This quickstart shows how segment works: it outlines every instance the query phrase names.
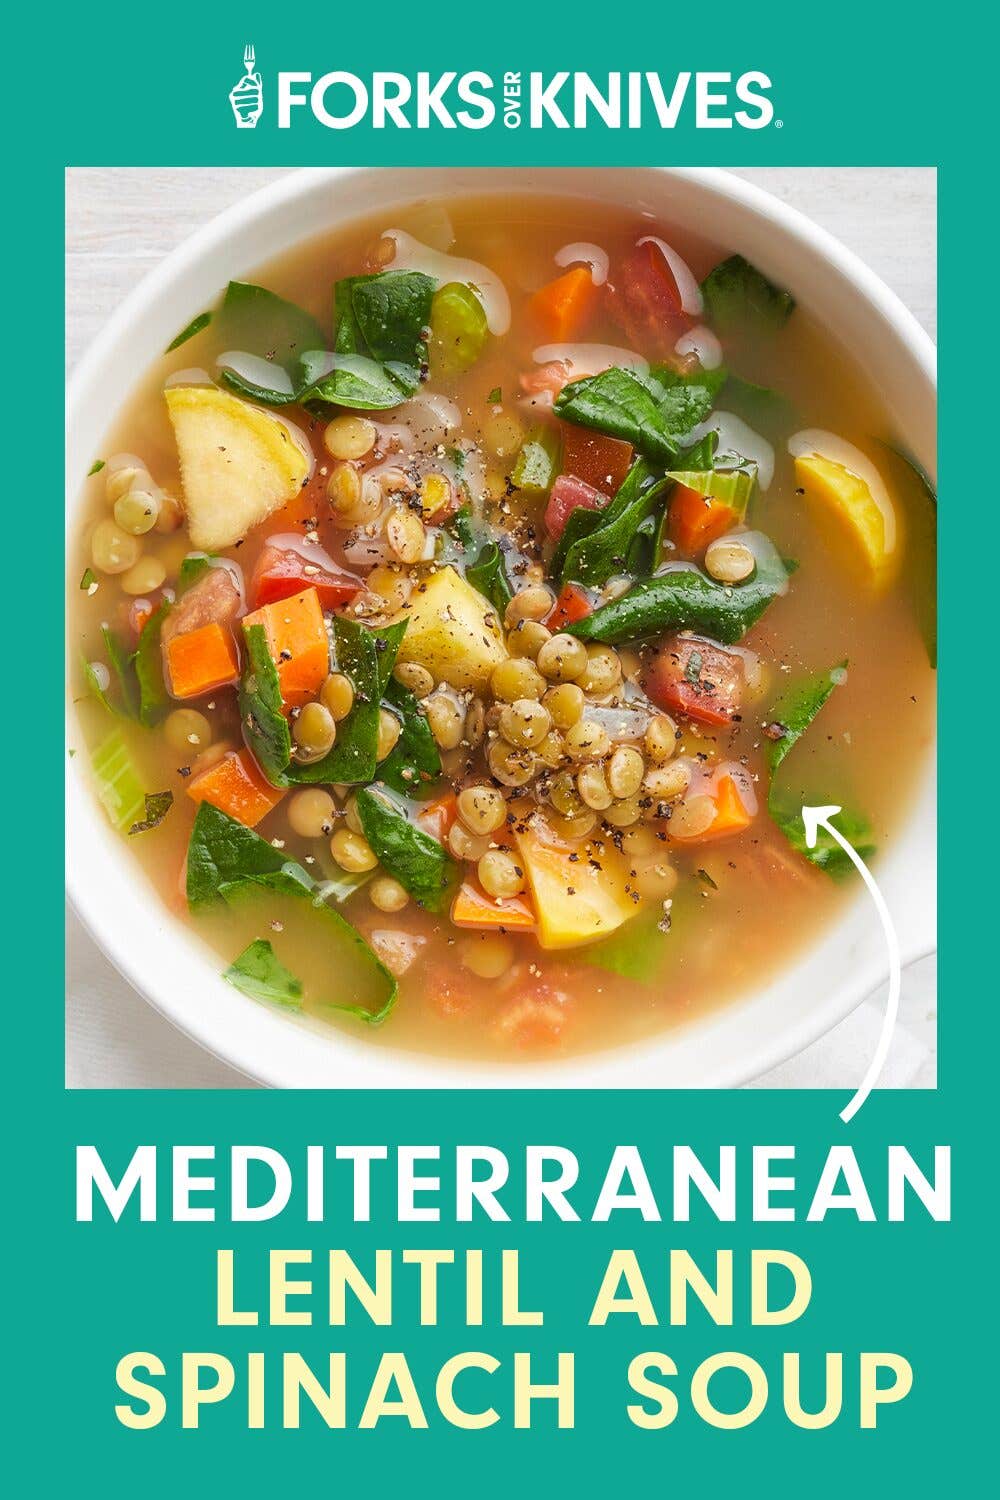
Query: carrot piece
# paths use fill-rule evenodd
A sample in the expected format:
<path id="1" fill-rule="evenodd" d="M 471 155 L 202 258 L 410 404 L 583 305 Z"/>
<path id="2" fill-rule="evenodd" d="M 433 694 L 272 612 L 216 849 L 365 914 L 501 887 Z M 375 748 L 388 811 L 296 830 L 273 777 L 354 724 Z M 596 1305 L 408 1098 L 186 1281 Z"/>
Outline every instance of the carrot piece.
<path id="1" fill-rule="evenodd" d="M 718 778 L 710 794 L 715 804 L 715 814 L 712 822 L 704 831 L 690 837 L 685 837 L 674 832 L 669 821 L 665 826 L 670 838 L 679 843 L 692 845 L 739 833 L 749 827 L 753 817 L 744 803 L 734 776 L 724 772 Z"/>
<path id="2" fill-rule="evenodd" d="M 273 787 L 264 777 L 249 750 L 245 748 L 240 751 L 230 751 L 191 780 L 186 788 L 188 796 L 197 803 L 208 802 L 249 827 L 254 827 L 285 795 L 284 790 Z"/>
<path id="3" fill-rule="evenodd" d="M 288 708 L 299 706 L 316 695 L 329 672 L 330 649 L 324 618 L 316 589 L 311 587 L 294 596 L 266 605 L 246 616 L 243 621 L 244 631 L 257 624 L 264 627 L 270 653 L 276 665 L 283 702 Z"/>
<path id="4" fill-rule="evenodd" d="M 478 882 L 467 880 L 460 887 L 454 898 L 451 910 L 451 920 L 454 925 L 465 928 L 487 930 L 499 928 L 514 930 L 533 930 L 536 924 L 535 914 L 527 897 L 491 898 L 482 889 Z"/>
<path id="5" fill-rule="evenodd" d="M 562 342 L 577 337 L 592 313 L 597 299 L 597 290 L 589 267 L 575 267 L 543 287 L 531 298 L 530 309 L 533 317 L 550 342 Z"/>
<path id="6" fill-rule="evenodd" d="M 587 592 L 581 586 L 571 583 L 563 586 L 554 606 L 544 622 L 549 630 L 560 630 L 566 625 L 577 621 L 593 613 L 594 607 Z"/>
<path id="7" fill-rule="evenodd" d="M 686 486 L 677 485 L 670 497 L 669 528 L 671 538 L 679 549 L 690 554 L 698 553 L 737 523 L 739 517 L 731 507 L 711 496 L 705 496 Z"/>
<path id="8" fill-rule="evenodd" d="M 713 837 L 742 831 L 750 825 L 752 818 L 743 801 L 734 778 L 730 775 L 725 774 L 720 777 L 715 791 L 716 815 L 708 833 Z"/>
<path id="9" fill-rule="evenodd" d="M 423 806 L 417 815 L 417 820 L 422 830 L 443 844 L 457 816 L 457 800 L 454 792 L 449 791 Z"/>
<path id="10" fill-rule="evenodd" d="M 237 681 L 239 676 L 239 660 L 236 646 L 230 631 L 215 621 L 195 630 L 176 635 L 168 642 L 166 650 L 171 693 L 175 698 L 184 699 L 194 698 Z"/>

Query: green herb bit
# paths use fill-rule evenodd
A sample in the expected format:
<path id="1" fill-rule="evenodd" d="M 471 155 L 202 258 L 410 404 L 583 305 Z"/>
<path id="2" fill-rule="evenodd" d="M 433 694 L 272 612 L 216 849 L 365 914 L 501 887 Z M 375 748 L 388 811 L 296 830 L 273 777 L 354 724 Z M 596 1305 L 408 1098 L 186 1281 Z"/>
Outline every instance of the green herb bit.
<path id="1" fill-rule="evenodd" d="M 145 793 L 145 818 L 133 824 L 128 830 L 129 836 L 152 830 L 160 825 L 163 821 L 173 804 L 174 798 L 172 791 L 166 790 L 160 793 Z"/>

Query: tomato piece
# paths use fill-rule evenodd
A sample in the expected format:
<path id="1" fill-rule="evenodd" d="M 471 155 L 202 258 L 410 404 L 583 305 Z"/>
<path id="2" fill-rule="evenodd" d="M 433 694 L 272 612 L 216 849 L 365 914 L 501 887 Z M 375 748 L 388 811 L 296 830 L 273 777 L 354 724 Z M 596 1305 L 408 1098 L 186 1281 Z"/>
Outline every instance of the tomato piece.
<path id="1" fill-rule="evenodd" d="M 256 563 L 249 587 L 253 609 L 299 594 L 308 588 L 316 588 L 322 609 L 334 609 L 350 601 L 363 587 L 362 580 L 355 575 L 310 562 L 308 557 L 291 548 L 282 549 L 265 543 Z"/>
<path id="2" fill-rule="evenodd" d="M 681 551 L 691 556 L 701 552 L 713 541 L 720 537 L 737 524 L 740 518 L 737 512 L 724 502 L 701 494 L 685 485 L 676 485 L 671 494 L 668 524 L 670 537 Z"/>
<path id="3" fill-rule="evenodd" d="M 724 725 L 739 718 L 745 680 L 744 661 L 740 655 L 702 637 L 678 634 L 665 641 L 654 657 L 647 671 L 644 685 L 649 698 L 659 707 L 709 725 Z"/>
<path id="4" fill-rule="evenodd" d="M 571 378 L 568 367 L 564 361 L 552 361 L 521 374 L 519 378 L 520 385 L 525 394 L 532 399 L 532 404 L 541 408 L 551 408 L 556 397 Z"/>
<path id="5" fill-rule="evenodd" d="M 567 423 L 561 423 L 563 446 L 563 466 L 565 471 L 577 477 L 610 497 L 617 493 L 632 464 L 634 451 L 630 443 Z"/>
<path id="6" fill-rule="evenodd" d="M 549 630 L 556 631 L 587 616 L 593 612 L 594 607 L 586 590 L 578 585 L 570 583 L 563 587 L 552 610 L 546 618 L 545 623 Z"/>
<path id="7" fill-rule="evenodd" d="M 572 1005 L 567 977 L 559 970 L 553 974 L 537 975 L 523 980 L 518 990 L 497 1014 L 495 1025 L 500 1035 L 517 1046 L 532 1049 L 558 1044 L 572 1014 Z"/>
<path id="8" fill-rule="evenodd" d="M 608 496 L 573 474 L 563 473 L 556 480 L 551 489 L 545 513 L 545 524 L 550 536 L 556 539 L 561 535 L 570 514 L 575 508 L 600 509 L 607 503 Z"/>
<path id="9" fill-rule="evenodd" d="M 633 347 L 663 355 L 671 355 L 679 336 L 691 326 L 692 320 L 683 310 L 681 298 L 673 273 L 659 246 L 651 239 L 634 247 L 618 268 L 612 282 L 608 283 L 608 304 L 611 315 L 624 331 Z"/>

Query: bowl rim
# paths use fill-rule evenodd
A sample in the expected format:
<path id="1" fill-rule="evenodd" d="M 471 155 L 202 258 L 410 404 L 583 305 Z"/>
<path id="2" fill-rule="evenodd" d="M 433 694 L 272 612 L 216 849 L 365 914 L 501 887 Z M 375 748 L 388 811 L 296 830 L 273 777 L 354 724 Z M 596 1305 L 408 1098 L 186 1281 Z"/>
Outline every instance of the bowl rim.
<path id="1" fill-rule="evenodd" d="M 755 1052 L 707 1067 L 689 1083 L 635 1084 L 633 1046 L 586 1052 L 548 1063 L 493 1062 L 363 1045 L 364 1078 L 354 1078 L 349 1069 L 359 1047 L 345 1032 L 326 1027 L 323 1034 L 332 1047 L 343 1051 L 346 1072 L 327 1082 L 308 1067 L 288 1065 L 283 1046 L 270 1051 L 265 1042 L 278 1036 L 271 1027 L 220 1028 L 214 1010 L 179 1003 L 164 977 L 144 969 L 135 950 L 106 919 L 102 883 L 87 880 L 72 857 L 73 835 L 95 827 L 96 802 L 84 772 L 66 757 L 66 883 L 69 902 L 100 950 L 146 1002 L 204 1049 L 254 1081 L 270 1086 L 295 1088 L 392 1087 L 503 1088 L 738 1087 L 783 1062 L 833 1028 L 886 979 L 886 962 L 881 953 L 861 964 L 816 1007 L 759 1044 Z M 149 315 L 171 284 L 241 229 L 327 184 L 367 174 L 419 177 L 421 168 L 342 166 L 292 169 L 215 215 L 149 269 L 109 318 L 75 366 L 67 382 L 66 421 L 68 435 L 96 373 L 129 328 Z M 757 185 L 726 170 L 707 167 L 644 167 L 628 169 L 632 174 L 673 177 L 737 203 L 815 253 L 850 283 L 890 326 L 920 374 L 936 392 L 936 349 L 933 341 L 899 297 L 857 255 L 811 218 Z M 934 788 L 937 734 L 898 834 L 917 826 Z M 699 1031 L 707 1039 L 742 1002 L 738 996 L 699 1019 Z M 903 950 L 904 965 L 936 951 L 934 935 L 912 939 Z M 811 947 L 813 951 L 852 920 L 860 895 L 823 932 Z M 79 487 L 67 486 L 66 537 L 71 537 L 79 512 Z M 686 1025 L 643 1039 L 649 1051 L 677 1042 Z M 239 999 L 288 1033 L 289 1022 L 239 995 Z M 176 932 L 178 920 L 163 906 L 157 926 Z M 561 179 L 601 168 L 547 169 Z M 479 168 L 485 179 L 480 192 L 489 195 L 489 174 L 502 175 L 503 168 Z M 69 477 L 71 444 L 67 438 L 67 473 Z M 478 169 L 450 169 L 463 176 Z"/>

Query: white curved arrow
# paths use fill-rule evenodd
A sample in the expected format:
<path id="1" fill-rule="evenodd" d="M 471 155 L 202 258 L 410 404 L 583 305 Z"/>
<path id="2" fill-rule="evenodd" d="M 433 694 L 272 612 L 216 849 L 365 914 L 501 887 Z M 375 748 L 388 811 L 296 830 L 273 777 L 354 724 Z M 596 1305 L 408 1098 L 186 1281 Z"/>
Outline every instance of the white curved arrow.
<path id="1" fill-rule="evenodd" d="M 885 1013 L 877 1046 L 862 1082 L 848 1104 L 841 1112 L 841 1119 L 846 1123 L 850 1121 L 868 1097 L 878 1078 L 887 1058 L 898 1014 L 901 985 L 901 962 L 898 938 L 885 900 L 865 862 L 830 820 L 843 810 L 839 806 L 802 807 L 802 816 L 807 847 L 811 849 L 816 846 L 819 826 L 824 828 L 854 864 L 870 892 L 879 915 L 885 938 L 889 957 L 889 989 Z"/>

